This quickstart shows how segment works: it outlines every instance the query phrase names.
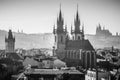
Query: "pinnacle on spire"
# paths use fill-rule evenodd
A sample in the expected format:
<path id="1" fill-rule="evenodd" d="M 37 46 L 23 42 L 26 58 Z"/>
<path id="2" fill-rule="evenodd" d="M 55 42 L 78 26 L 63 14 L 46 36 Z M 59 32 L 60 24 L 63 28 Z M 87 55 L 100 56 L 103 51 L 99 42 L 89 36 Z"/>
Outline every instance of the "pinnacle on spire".
<path id="1" fill-rule="evenodd" d="M 73 20 L 80 23 L 79 14 L 78 8 L 78 4 L 77 3 L 77 7 L 76 18 Z"/>
<path id="2" fill-rule="evenodd" d="M 8 33 L 8 39 L 13 39 L 12 30 L 10 29 Z"/>
<path id="3" fill-rule="evenodd" d="M 59 20 L 62 20 L 62 16 L 61 7 L 61 2 L 60 4 L 60 11 L 59 16 Z"/>
<path id="4" fill-rule="evenodd" d="M 78 3 L 77 5 L 77 11 L 76 16 L 76 20 L 79 20 L 79 16 L 78 9 Z"/>
<path id="5" fill-rule="evenodd" d="M 64 32 L 64 27 L 63 29 L 64 21 L 64 20 L 62 16 L 61 7 L 61 3 L 60 5 L 60 10 L 59 14 L 57 18 L 57 29 L 56 29 L 58 33 L 60 33 Z"/>
<path id="6" fill-rule="evenodd" d="M 77 7 L 76 17 L 74 21 L 75 29 L 74 28 L 75 32 L 76 33 L 80 33 L 80 24 L 81 26 L 80 22 L 78 10 L 78 4 Z"/>

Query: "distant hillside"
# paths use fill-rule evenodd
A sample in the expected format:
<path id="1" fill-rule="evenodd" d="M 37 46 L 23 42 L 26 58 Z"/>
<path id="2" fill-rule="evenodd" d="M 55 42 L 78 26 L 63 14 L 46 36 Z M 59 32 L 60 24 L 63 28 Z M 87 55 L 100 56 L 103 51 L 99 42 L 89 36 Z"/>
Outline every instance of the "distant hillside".
<path id="1" fill-rule="evenodd" d="M 52 48 L 53 44 L 54 40 L 53 42 L 54 38 L 53 40 L 54 36 L 50 33 L 46 33 L 44 34 L 40 33 L 42 34 L 32 34 L 18 33 L 14 32 L 13 35 L 14 35 L 16 40 L 15 45 L 16 43 L 15 47 L 18 48 L 23 48 L 27 49 L 34 48 Z M 8 32 L 7 31 L 0 30 L 0 49 L 4 49 L 5 47 L 5 35 L 6 37 Z"/>
<path id="2" fill-rule="evenodd" d="M 52 33 L 36 34 L 32 34 L 18 33 L 14 33 L 16 32 L 12 33 L 15 35 L 16 40 L 15 47 L 18 48 L 23 48 L 27 49 L 34 48 L 52 48 L 52 47 L 54 43 L 54 35 Z M 94 48 L 98 48 L 109 47 L 113 46 L 119 48 L 120 48 L 120 37 L 113 36 L 111 37 L 98 37 L 94 35 L 85 35 L 85 38 L 90 40 L 90 41 Z M 0 49 L 4 49 L 5 47 L 5 36 L 7 36 L 7 31 L 1 30 L 0 31 Z"/>
<path id="3" fill-rule="evenodd" d="M 86 38 L 89 39 L 89 40 L 93 46 L 95 48 L 99 48 L 110 47 L 114 46 L 115 48 L 119 48 L 120 50 L 120 36 L 116 36 L 102 37 L 103 36 L 99 37 L 95 35 L 86 35 Z"/>

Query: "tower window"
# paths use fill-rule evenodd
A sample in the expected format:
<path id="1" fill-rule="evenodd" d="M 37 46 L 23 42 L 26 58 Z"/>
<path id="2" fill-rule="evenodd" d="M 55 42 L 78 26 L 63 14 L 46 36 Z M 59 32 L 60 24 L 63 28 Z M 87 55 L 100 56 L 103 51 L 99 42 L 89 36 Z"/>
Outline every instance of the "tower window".
<path id="1" fill-rule="evenodd" d="M 78 36 L 78 40 L 80 40 L 80 36 Z"/>

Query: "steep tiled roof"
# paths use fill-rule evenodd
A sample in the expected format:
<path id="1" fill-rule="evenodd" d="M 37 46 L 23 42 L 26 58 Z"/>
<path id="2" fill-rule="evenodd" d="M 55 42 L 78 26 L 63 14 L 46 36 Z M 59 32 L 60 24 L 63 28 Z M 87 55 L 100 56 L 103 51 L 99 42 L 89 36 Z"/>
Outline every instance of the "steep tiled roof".
<path id="1" fill-rule="evenodd" d="M 66 44 L 66 50 L 74 50 L 78 49 L 89 50 L 94 50 L 94 49 L 90 42 L 88 41 L 90 40 L 69 40 Z"/>
<path id="2" fill-rule="evenodd" d="M 20 54 L 14 53 L 6 53 L 6 57 L 9 58 L 16 60 L 23 60 L 23 58 Z"/>

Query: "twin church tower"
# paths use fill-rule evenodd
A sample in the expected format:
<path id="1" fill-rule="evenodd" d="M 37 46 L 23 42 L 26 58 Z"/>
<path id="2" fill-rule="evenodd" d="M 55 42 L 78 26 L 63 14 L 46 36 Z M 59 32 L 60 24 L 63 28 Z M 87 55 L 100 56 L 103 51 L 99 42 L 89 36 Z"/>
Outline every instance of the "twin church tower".
<path id="1" fill-rule="evenodd" d="M 67 26 L 64 26 L 64 17 L 63 19 L 61 9 L 60 7 L 59 17 L 58 15 L 57 22 L 57 26 L 55 29 L 55 25 L 53 31 L 53 32 L 55 36 L 55 48 L 65 48 L 65 44 L 66 42 L 69 38 L 69 36 L 67 30 Z M 80 28 L 81 24 L 78 11 L 78 5 L 77 7 L 77 11 L 76 16 L 74 20 L 74 30 L 71 24 L 71 30 L 72 40 L 84 40 L 84 27 L 83 25 L 81 30 Z"/>
<path id="2" fill-rule="evenodd" d="M 72 39 L 70 39 L 67 31 L 67 27 L 68 26 L 64 25 L 64 19 L 62 15 L 61 8 L 60 9 L 59 16 L 57 18 L 57 23 L 55 27 L 54 25 L 53 32 L 55 40 L 53 49 L 53 56 L 55 56 L 62 60 L 66 62 L 67 66 L 82 66 L 84 68 L 95 68 L 96 63 L 95 60 L 95 52 L 93 47 L 89 41 L 89 40 L 84 38 L 85 34 L 84 36 L 84 24 L 82 27 L 80 20 L 78 11 L 78 7 L 77 5 L 77 10 L 76 15 L 74 21 L 74 30 L 72 26 L 71 27 L 71 33 Z"/>

